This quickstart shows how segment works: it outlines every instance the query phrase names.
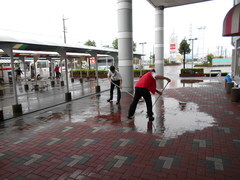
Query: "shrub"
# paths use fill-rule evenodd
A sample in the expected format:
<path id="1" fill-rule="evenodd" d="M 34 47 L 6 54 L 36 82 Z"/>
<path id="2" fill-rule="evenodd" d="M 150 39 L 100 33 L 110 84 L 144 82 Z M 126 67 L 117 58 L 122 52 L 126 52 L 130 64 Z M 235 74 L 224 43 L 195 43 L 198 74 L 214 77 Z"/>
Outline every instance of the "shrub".
<path id="1" fill-rule="evenodd" d="M 202 68 L 184 68 L 186 69 L 181 69 L 181 74 L 203 74 L 204 73 L 204 69 Z"/>

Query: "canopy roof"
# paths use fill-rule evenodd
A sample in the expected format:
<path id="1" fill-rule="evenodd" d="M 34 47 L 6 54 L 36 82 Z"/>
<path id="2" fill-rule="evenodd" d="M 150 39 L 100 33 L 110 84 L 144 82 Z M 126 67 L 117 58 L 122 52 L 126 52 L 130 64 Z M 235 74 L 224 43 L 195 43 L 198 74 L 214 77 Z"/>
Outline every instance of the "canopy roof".
<path id="1" fill-rule="evenodd" d="M 240 3 L 234 6 L 234 7 L 230 9 L 224 19 L 223 26 L 223 36 L 240 36 Z"/>
<path id="2" fill-rule="evenodd" d="M 1 45 L 2 46 L 8 44 L 10 44 L 14 51 L 15 50 L 34 51 L 40 51 L 57 52 L 62 49 L 66 50 L 67 53 L 83 53 L 90 54 L 94 53 L 101 54 L 105 54 L 115 56 L 113 55 L 118 55 L 118 51 L 117 49 L 109 48 L 102 48 L 77 44 L 69 44 L 59 43 L 47 41 L 39 41 L 32 39 L 15 38 L 6 36 L 0 36 L 0 49 L 2 49 Z M 139 57 L 143 56 L 143 54 L 134 52 L 134 57 Z"/>
<path id="3" fill-rule="evenodd" d="M 165 8 L 173 7 L 178 6 L 190 4 L 202 2 L 208 1 L 210 0 L 146 0 L 155 7 L 163 6 Z"/>

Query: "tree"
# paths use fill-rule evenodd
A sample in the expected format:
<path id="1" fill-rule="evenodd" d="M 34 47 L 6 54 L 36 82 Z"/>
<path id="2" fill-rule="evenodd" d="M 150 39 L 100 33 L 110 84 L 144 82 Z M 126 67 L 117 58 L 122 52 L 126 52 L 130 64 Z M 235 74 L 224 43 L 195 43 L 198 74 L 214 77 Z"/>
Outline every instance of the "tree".
<path id="1" fill-rule="evenodd" d="M 96 44 L 94 40 L 93 41 L 89 40 L 87 42 L 86 41 L 84 45 L 88 46 L 92 46 L 96 47 Z"/>
<path id="2" fill-rule="evenodd" d="M 183 39 L 181 43 L 180 42 L 180 46 L 178 50 L 181 55 L 183 55 L 183 69 L 185 69 L 185 55 L 190 53 L 191 52 L 190 48 L 190 44 L 188 44 L 186 39 Z"/>
<path id="3" fill-rule="evenodd" d="M 118 49 L 118 40 L 117 37 L 114 41 L 113 39 L 112 45 L 114 49 Z M 136 49 L 136 44 L 133 40 L 133 50 L 135 53 Z"/>
<path id="4" fill-rule="evenodd" d="M 155 54 L 151 54 L 153 55 L 149 55 L 151 56 L 149 57 L 151 61 L 150 63 L 153 64 L 155 63 Z"/>
<path id="5" fill-rule="evenodd" d="M 113 39 L 112 45 L 114 49 L 118 49 L 118 40 L 117 37 L 114 41 Z"/>
<path id="6" fill-rule="evenodd" d="M 208 54 L 207 57 L 207 62 L 208 60 L 209 64 L 212 64 L 212 60 L 214 57 L 214 55 L 212 54 Z"/>

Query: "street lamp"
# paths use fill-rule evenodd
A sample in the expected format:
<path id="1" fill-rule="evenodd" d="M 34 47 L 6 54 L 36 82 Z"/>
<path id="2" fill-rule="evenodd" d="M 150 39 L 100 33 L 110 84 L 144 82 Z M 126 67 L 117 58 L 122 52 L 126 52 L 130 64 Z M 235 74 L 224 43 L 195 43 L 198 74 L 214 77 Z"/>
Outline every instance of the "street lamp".
<path id="1" fill-rule="evenodd" d="M 192 69 L 193 67 L 193 48 L 194 40 L 197 40 L 197 38 L 195 38 L 191 39 L 193 38 L 189 39 L 189 41 L 192 41 Z"/>
<path id="2" fill-rule="evenodd" d="M 141 70 L 140 71 L 140 78 L 142 75 L 142 62 L 144 59 L 144 45 L 148 43 L 145 42 L 143 42 L 138 44 L 142 45 L 142 53 L 143 55 L 141 60 L 140 61 Z"/>

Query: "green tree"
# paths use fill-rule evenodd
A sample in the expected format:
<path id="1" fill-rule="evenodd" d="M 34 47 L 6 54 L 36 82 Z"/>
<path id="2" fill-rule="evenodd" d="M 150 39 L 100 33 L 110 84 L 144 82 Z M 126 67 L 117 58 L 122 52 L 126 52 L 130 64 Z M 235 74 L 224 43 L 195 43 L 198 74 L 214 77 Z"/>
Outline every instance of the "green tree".
<path id="1" fill-rule="evenodd" d="M 133 50 L 135 53 L 136 50 L 137 45 L 136 44 L 133 40 Z"/>
<path id="2" fill-rule="evenodd" d="M 84 45 L 88 46 L 92 46 L 96 47 L 96 44 L 94 40 L 93 41 L 89 40 L 87 42 L 86 41 Z"/>
<path id="3" fill-rule="evenodd" d="M 114 49 L 118 49 L 118 40 L 117 37 L 114 41 L 113 39 L 112 45 Z M 136 49 L 136 44 L 133 40 L 133 50 L 135 53 Z"/>
<path id="4" fill-rule="evenodd" d="M 208 54 L 207 57 L 207 62 L 208 60 L 209 64 L 212 64 L 212 60 L 214 57 L 214 55 L 212 54 Z"/>
<path id="5" fill-rule="evenodd" d="M 118 49 L 118 40 L 117 37 L 114 41 L 113 39 L 112 45 L 114 49 Z"/>
<path id="6" fill-rule="evenodd" d="M 151 54 L 153 55 L 150 55 L 149 59 L 150 57 L 150 63 L 153 64 L 155 63 L 155 54 Z"/>
<path id="7" fill-rule="evenodd" d="M 180 44 L 180 46 L 178 50 L 181 55 L 183 55 L 183 69 L 185 69 L 185 55 L 190 53 L 191 52 L 190 48 L 190 44 L 188 44 L 186 39 L 183 39 Z"/>

